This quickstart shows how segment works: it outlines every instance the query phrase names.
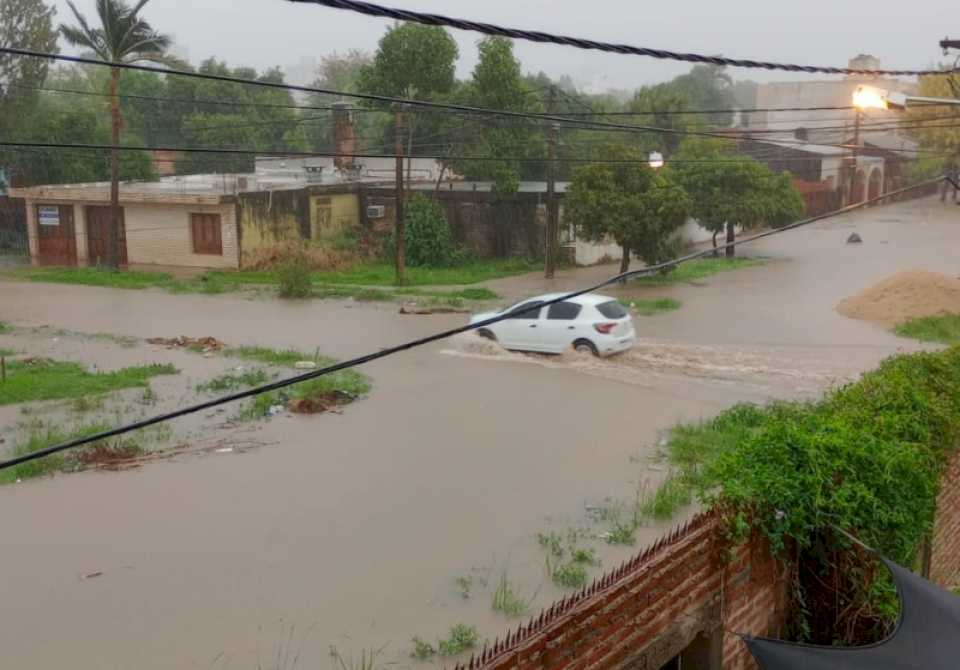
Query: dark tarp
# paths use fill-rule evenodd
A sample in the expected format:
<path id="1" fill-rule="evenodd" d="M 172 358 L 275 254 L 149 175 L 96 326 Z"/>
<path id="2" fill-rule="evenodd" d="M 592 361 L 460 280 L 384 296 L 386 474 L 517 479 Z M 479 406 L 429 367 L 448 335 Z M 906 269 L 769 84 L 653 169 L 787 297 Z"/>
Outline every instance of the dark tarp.
<path id="1" fill-rule="evenodd" d="M 960 669 L 960 597 L 950 593 L 894 563 L 883 559 L 884 564 L 892 571 L 900 595 L 901 607 L 900 618 L 892 635 L 884 641 L 868 646 L 843 648 L 808 645 L 761 638 L 744 638 L 745 642 L 763 670 L 955 670 Z"/>

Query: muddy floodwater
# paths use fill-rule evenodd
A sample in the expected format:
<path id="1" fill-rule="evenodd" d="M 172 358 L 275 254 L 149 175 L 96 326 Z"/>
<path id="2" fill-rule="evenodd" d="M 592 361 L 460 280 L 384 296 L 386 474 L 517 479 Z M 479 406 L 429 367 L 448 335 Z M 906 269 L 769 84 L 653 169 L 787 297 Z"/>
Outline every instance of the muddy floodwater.
<path id="1" fill-rule="evenodd" d="M 579 529 L 602 562 L 592 576 L 656 538 L 669 524 L 642 527 L 635 548 L 607 546 L 590 511 L 610 499 L 628 499 L 663 470 L 651 458 L 664 431 L 678 422 L 704 419 L 737 402 L 812 396 L 913 345 L 872 324 L 846 319 L 833 310 L 839 301 L 899 270 L 914 268 L 957 274 L 960 208 L 928 200 L 866 210 L 744 247 L 742 253 L 766 258 L 766 264 L 710 277 L 699 284 L 626 291 L 631 295 L 676 297 L 683 308 L 664 315 L 635 318 L 641 340 L 632 352 L 608 361 L 573 355 L 549 358 L 508 353 L 472 337 L 457 337 L 367 365 L 374 391 L 340 413 L 317 416 L 283 415 L 240 427 L 225 427 L 221 414 L 187 418 L 177 437 L 258 446 L 230 451 L 189 451 L 124 472 L 89 471 L 0 487 L 0 604 L 0 643 L 6 668 L 247 668 L 274 667 L 277 653 L 294 647 L 301 668 L 330 667 L 332 647 L 347 659 L 377 648 L 381 663 L 412 667 L 411 637 L 437 640 L 456 622 L 477 626 L 481 639 L 501 634 L 516 623 L 491 610 L 492 591 L 504 573 L 535 611 L 562 593 L 547 577 L 536 533 Z M 147 362 L 171 362 L 181 369 L 181 382 L 161 377 L 154 384 L 195 383 L 219 371 L 224 362 L 142 343 L 148 336 L 213 336 L 232 345 L 252 344 L 350 357 L 463 322 L 463 315 L 400 316 L 394 305 L 362 305 L 344 301 L 283 302 L 239 295 L 199 296 L 0 281 L 0 317 L 22 334 L 0 335 L 0 346 L 25 348 L 33 354 L 90 362 L 108 368 Z M 612 266 L 564 272 L 553 284 L 535 276 L 489 282 L 491 287 L 509 299 L 579 285 L 613 271 Z M 137 339 L 131 346 L 39 330 L 25 340 L 23 332 L 43 326 L 79 333 L 109 333 Z M 4 434 L 18 418 L 18 409 L 0 408 Z M 851 231 L 861 234 L 863 245 L 844 244 Z M 471 585 L 466 599 L 456 581 L 463 576 Z"/>

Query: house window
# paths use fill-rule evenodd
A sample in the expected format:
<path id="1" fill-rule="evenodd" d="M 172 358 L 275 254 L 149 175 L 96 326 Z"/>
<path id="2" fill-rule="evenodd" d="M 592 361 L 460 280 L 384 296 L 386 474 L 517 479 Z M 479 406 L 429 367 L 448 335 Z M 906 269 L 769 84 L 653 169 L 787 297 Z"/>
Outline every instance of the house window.
<path id="1" fill-rule="evenodd" d="M 215 255 L 223 255 L 221 235 L 221 218 L 219 214 L 195 214 L 190 214 L 191 231 L 193 250 L 194 254 Z"/>

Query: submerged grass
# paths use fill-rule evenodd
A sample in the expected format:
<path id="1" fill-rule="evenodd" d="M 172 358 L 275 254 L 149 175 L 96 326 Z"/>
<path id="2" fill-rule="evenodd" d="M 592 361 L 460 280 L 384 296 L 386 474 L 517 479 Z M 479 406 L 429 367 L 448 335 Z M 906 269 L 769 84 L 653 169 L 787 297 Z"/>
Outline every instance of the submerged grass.
<path id="1" fill-rule="evenodd" d="M 200 392 L 216 392 L 231 391 L 256 386 L 267 382 L 270 377 L 265 370 L 258 369 L 241 372 L 228 372 L 212 379 L 205 383 L 197 385 L 196 389 Z"/>
<path id="2" fill-rule="evenodd" d="M 532 600 L 525 599 L 517 593 L 508 578 L 506 572 L 503 572 L 497 587 L 494 592 L 492 602 L 492 608 L 512 618 L 522 616 L 528 612 Z"/>
<path id="3" fill-rule="evenodd" d="M 643 316 L 650 316 L 676 310 L 682 306 L 681 302 L 672 298 L 648 299 L 629 299 L 625 298 L 620 300 L 624 307 L 630 309 Z"/>
<path id="4" fill-rule="evenodd" d="M 177 374 L 178 370 L 170 364 L 153 364 L 123 368 L 113 372 L 88 372 L 81 364 L 43 359 L 35 359 L 30 361 L 12 361 L 7 364 L 7 382 L 0 385 L 0 405 L 46 400 L 77 398 L 127 388 L 147 386 L 150 378 L 155 376 Z"/>
<path id="5" fill-rule="evenodd" d="M 291 349 L 277 349 L 255 346 L 242 346 L 223 350 L 223 355 L 230 357 L 255 361 L 266 364 L 281 367 L 293 367 L 298 361 L 313 361 L 320 365 L 332 364 L 333 359 L 308 354 Z"/>
<path id="6" fill-rule="evenodd" d="M 451 627 L 447 638 L 443 639 L 438 642 L 438 649 L 440 654 L 446 656 L 455 656 L 475 648 L 479 640 L 479 635 L 476 627 L 468 625 L 462 623 L 458 623 Z"/>
<path id="7" fill-rule="evenodd" d="M 911 319 L 896 326 L 894 331 L 897 335 L 914 339 L 924 342 L 933 342 L 951 345 L 960 343 L 960 314 L 946 314 L 942 315 Z"/>
<path id="8" fill-rule="evenodd" d="M 74 471 L 91 465 L 121 461 L 132 458 L 146 451 L 145 443 L 153 439 L 163 439 L 169 436 L 161 431 L 155 435 L 144 432 L 138 435 L 99 441 L 67 453 L 55 454 L 14 466 L 0 472 L 0 484 L 9 484 L 22 480 L 46 476 L 61 472 Z M 67 441 L 87 437 L 110 429 L 111 425 L 101 422 L 82 423 L 66 430 L 60 425 L 38 421 L 31 424 L 28 432 L 10 451 L 9 456 L 14 457 L 27 455 Z"/>
<path id="9" fill-rule="evenodd" d="M 665 273 L 641 278 L 634 280 L 637 285 L 661 286 L 677 283 L 687 283 L 699 281 L 715 274 L 754 266 L 763 265 L 763 260 L 751 258 L 703 258 L 684 263 Z"/>

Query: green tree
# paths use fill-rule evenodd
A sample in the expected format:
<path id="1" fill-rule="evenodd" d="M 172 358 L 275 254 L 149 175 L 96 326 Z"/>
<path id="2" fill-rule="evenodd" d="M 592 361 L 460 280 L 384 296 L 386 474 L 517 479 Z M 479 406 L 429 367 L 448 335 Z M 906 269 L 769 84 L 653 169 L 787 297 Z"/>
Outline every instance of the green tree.
<path id="1" fill-rule="evenodd" d="M 928 155 L 921 156 L 907 166 L 907 179 L 913 183 L 934 177 L 947 171 L 955 173 L 960 167 L 960 126 L 957 122 L 960 118 L 960 107 L 950 106 L 920 106 L 907 109 L 907 115 L 910 120 L 918 121 L 922 119 L 923 123 L 915 123 L 919 128 L 911 132 L 913 136 L 925 150 L 946 154 L 940 157 Z M 927 97 L 944 98 L 960 98 L 960 77 L 953 75 L 933 75 L 920 78 L 918 95 Z"/>
<path id="2" fill-rule="evenodd" d="M 697 125 L 696 115 L 677 114 L 690 109 L 689 98 L 679 87 L 671 83 L 645 86 L 637 90 L 628 107 L 629 111 L 644 114 L 638 119 L 640 124 L 676 131 L 685 131 Z M 678 150 L 682 136 L 674 132 L 636 134 L 642 148 L 648 151 L 659 151 L 668 157 Z"/>
<path id="3" fill-rule="evenodd" d="M 109 121 L 102 112 L 101 100 L 94 98 L 64 99 L 61 95 L 45 94 L 37 99 L 29 116 L 19 118 L 11 134 L 17 140 L 27 142 L 46 142 L 69 145 L 84 144 L 104 144 L 109 142 L 111 133 Z M 83 150 L 51 149 L 31 150 L 11 154 L 11 164 L 23 182 L 28 185 L 74 183 L 104 181 L 110 179 L 110 164 L 101 153 Z M 123 151 L 120 160 L 120 174 L 123 179 L 150 179 L 154 177 L 153 164 L 149 153 L 140 151 Z M 132 145 L 139 143 L 140 139 L 128 131 L 127 136 Z"/>
<path id="4" fill-rule="evenodd" d="M 444 28 L 411 23 L 399 23 L 390 27 L 380 40 L 372 63 L 361 68 L 357 89 L 363 93 L 429 101 L 443 99 L 455 89 L 455 64 L 459 54 L 458 45 Z M 429 119 L 433 114 L 407 114 L 408 140 L 407 155 L 415 154 L 414 145 L 423 143 L 427 137 L 436 132 L 436 122 Z M 392 123 L 385 123 L 381 127 L 382 143 L 392 148 L 394 140 Z M 390 112 L 388 104 L 369 102 L 370 107 Z"/>
<path id="5" fill-rule="evenodd" d="M 455 169 L 469 179 L 493 180 L 495 192 L 501 195 L 511 195 L 517 191 L 521 177 L 530 176 L 524 172 L 524 166 L 514 158 L 543 158 L 546 154 L 543 130 L 520 124 L 514 119 L 492 118 L 474 124 L 464 130 L 462 121 L 454 121 L 459 125 L 464 149 L 470 155 L 486 156 L 501 159 L 490 161 L 451 161 Z M 461 92 L 464 101 L 471 106 L 522 112 L 542 112 L 539 99 L 530 89 L 524 79 L 519 61 L 514 54 L 512 41 L 501 37 L 489 37 L 478 41 L 479 59 L 471 78 Z"/>
<path id="6" fill-rule="evenodd" d="M 753 158 L 734 152 L 725 140 L 694 140 L 686 142 L 668 170 L 692 198 L 691 214 L 703 228 L 713 233 L 713 243 L 715 248 L 717 235 L 725 230 L 727 243 L 735 242 L 735 228 L 751 229 L 763 225 L 778 227 L 798 219 L 804 212 L 803 202 L 788 173 L 776 174 Z M 735 256 L 735 247 L 727 247 L 726 257 Z"/>
<path id="7" fill-rule="evenodd" d="M 629 269 L 631 253 L 650 265 L 670 259 L 674 251 L 673 234 L 686 220 L 692 203 L 684 191 L 665 173 L 656 171 L 649 167 L 643 152 L 620 145 L 611 145 L 603 152 L 611 159 L 636 161 L 627 165 L 606 163 L 589 165 L 578 170 L 564 200 L 564 217 L 573 224 L 579 235 L 594 242 L 612 238 L 622 248 L 621 273 Z"/>
<path id="8" fill-rule="evenodd" d="M 315 78 L 311 84 L 312 87 L 350 93 L 358 93 L 361 71 L 372 64 L 373 58 L 368 52 L 354 49 L 342 54 L 336 52 L 322 57 Z M 331 151 L 334 147 L 332 132 L 332 116 L 319 110 L 305 110 L 304 114 L 315 118 L 304 125 L 311 148 L 318 151 Z M 374 112 L 353 114 L 354 127 L 358 139 L 368 138 L 372 134 L 383 135 L 389 119 L 388 115 Z M 318 107 L 326 107 L 341 100 L 341 96 L 318 93 L 311 93 L 308 98 L 308 105 Z"/>
<path id="9" fill-rule="evenodd" d="M 146 61 L 172 65 L 180 63 L 166 53 L 172 41 L 169 37 L 159 33 L 148 23 L 139 17 L 139 12 L 149 0 L 139 0 L 132 8 L 121 0 L 97 0 L 96 9 L 100 23 L 100 27 L 93 27 L 79 11 L 71 0 L 66 1 L 80 27 L 61 24 L 60 31 L 70 44 L 91 50 L 101 60 L 112 63 L 131 63 Z M 111 113 L 111 143 L 114 147 L 111 151 L 111 193 L 112 225 L 106 260 L 108 265 L 115 267 L 118 263 L 120 153 L 118 149 L 123 121 L 118 93 L 121 77 L 121 68 L 112 68 L 109 88 Z"/>
<path id="10" fill-rule="evenodd" d="M 0 135 L 7 135 L 17 121 L 25 116 L 32 116 L 31 107 L 36 102 L 37 94 L 27 88 L 40 86 L 45 79 L 50 61 L 45 59 L 20 57 L 8 54 L 0 54 Z M 53 26 L 54 8 L 46 5 L 40 0 L 3 0 L 0 4 L 0 46 L 25 48 L 46 52 L 57 53 L 57 33 Z M 18 161 L 14 151 L 6 151 L 0 158 L 0 167 L 12 168 Z"/>
<path id="11" fill-rule="evenodd" d="M 692 67 L 690 71 L 673 79 L 670 84 L 675 90 L 686 97 L 692 109 L 699 110 L 715 109 L 720 110 L 731 110 L 736 104 L 732 79 L 723 66 L 699 64 Z M 733 111 L 726 111 L 708 115 L 706 121 L 712 125 L 722 127 L 729 127 L 733 121 Z"/>

